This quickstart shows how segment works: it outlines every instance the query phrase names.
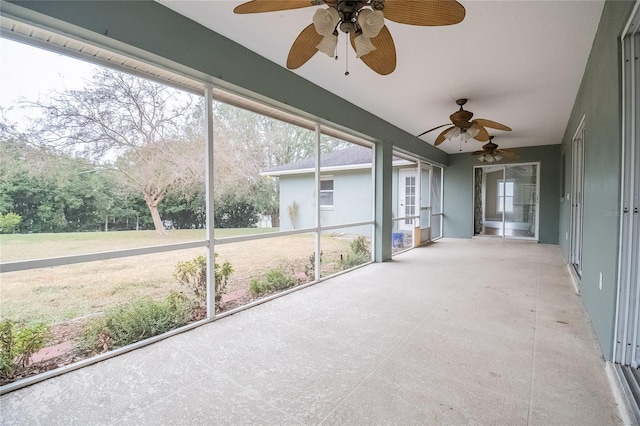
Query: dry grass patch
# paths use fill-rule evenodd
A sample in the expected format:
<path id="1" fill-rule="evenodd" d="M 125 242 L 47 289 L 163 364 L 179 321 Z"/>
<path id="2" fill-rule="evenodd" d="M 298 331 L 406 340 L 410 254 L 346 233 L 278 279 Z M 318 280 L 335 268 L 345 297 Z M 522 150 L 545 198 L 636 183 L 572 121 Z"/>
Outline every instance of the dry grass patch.
<path id="1" fill-rule="evenodd" d="M 190 260 L 205 253 L 205 248 L 197 248 L 117 259 L 0 274 L 0 310 L 3 318 L 11 318 L 18 321 L 42 320 L 52 324 L 101 313 L 109 307 L 140 297 L 147 296 L 157 300 L 166 296 L 171 290 L 184 291 L 173 276 L 177 262 Z M 268 269 L 287 264 L 299 278 L 304 277 L 305 265 L 310 265 L 310 256 L 314 253 L 315 241 L 313 234 L 296 235 L 216 245 L 215 249 L 219 262 L 230 261 L 235 271 L 229 278 L 228 292 L 248 292 L 251 280 L 262 276 Z M 115 248 L 135 247 L 195 240 L 203 231 L 172 231 L 169 236 L 163 239 L 145 231 L 100 233 L 25 235 L 2 240 L 2 262 L 21 258 L 41 258 L 51 254 L 64 255 L 102 251 Z M 342 254 L 347 251 L 350 238 L 333 235 L 322 235 L 323 262 L 329 265 L 335 265 Z M 323 276 L 331 272 L 332 267 L 323 268 Z M 239 230 L 229 230 L 230 234 L 243 232 Z"/>

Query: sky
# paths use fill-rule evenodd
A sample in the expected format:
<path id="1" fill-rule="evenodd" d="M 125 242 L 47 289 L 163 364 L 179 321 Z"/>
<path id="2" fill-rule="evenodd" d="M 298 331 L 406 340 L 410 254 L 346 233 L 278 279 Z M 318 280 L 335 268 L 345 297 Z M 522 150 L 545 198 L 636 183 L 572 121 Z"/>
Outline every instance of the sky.
<path id="1" fill-rule="evenodd" d="M 0 106 L 5 108 L 17 105 L 18 101 L 22 98 L 32 101 L 43 99 L 53 90 L 61 91 L 67 89 L 78 88 L 82 86 L 84 79 L 88 78 L 96 68 L 96 66 L 83 61 L 0 37 Z M 15 108 L 7 117 L 12 120 L 22 122 L 25 112 Z"/>

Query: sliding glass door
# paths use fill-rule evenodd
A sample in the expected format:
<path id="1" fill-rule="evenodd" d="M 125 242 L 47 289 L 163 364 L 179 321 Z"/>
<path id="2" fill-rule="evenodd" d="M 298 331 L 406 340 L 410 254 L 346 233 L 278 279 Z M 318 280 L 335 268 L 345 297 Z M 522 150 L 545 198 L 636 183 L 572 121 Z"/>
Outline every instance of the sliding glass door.
<path id="1" fill-rule="evenodd" d="M 539 164 L 529 164 L 477 166 L 474 172 L 474 235 L 529 239 L 538 239 L 538 196 Z"/>

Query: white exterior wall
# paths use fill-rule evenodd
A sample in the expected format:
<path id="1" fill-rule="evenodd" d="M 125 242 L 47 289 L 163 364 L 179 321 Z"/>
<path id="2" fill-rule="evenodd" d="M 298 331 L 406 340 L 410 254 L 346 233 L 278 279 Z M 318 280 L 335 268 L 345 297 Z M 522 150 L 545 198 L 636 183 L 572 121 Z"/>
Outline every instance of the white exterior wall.
<path id="1" fill-rule="evenodd" d="M 320 220 L 322 226 L 368 221 L 372 220 L 372 177 L 370 169 L 357 170 L 326 173 L 321 174 L 321 178 L 332 177 L 334 181 L 334 198 L 333 207 L 322 207 Z M 286 231 L 294 229 L 294 225 L 289 215 L 289 208 L 295 201 L 298 205 L 298 213 L 295 221 L 295 229 L 315 227 L 315 207 L 316 191 L 313 173 L 294 175 L 285 175 L 280 177 L 280 230 Z M 351 233 L 371 236 L 371 226 L 365 226 L 352 229 L 342 229 L 334 231 L 340 233 Z"/>

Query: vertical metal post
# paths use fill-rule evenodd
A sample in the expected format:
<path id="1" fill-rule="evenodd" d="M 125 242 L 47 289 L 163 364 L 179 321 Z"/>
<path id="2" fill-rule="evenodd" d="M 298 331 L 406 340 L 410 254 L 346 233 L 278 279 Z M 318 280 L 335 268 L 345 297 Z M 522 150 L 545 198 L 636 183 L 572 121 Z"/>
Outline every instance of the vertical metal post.
<path id="1" fill-rule="evenodd" d="M 375 224 L 370 225 L 371 239 L 371 247 L 370 245 L 371 253 L 371 262 L 375 261 L 375 253 L 378 240 L 375 229 L 376 211 L 376 169 L 378 165 L 376 151 L 379 145 L 375 144 L 371 148 L 372 152 L 371 159 L 371 206 L 370 204 L 371 215 L 370 219 Z"/>
<path id="2" fill-rule="evenodd" d="M 506 206 L 506 188 L 507 184 L 506 175 L 506 166 L 503 166 L 502 192 L 498 195 L 502 197 L 501 209 L 502 211 L 502 237 L 504 240 L 506 233 L 506 229 L 505 218 L 506 214 L 505 210 Z"/>
<path id="3" fill-rule="evenodd" d="M 416 185 L 415 183 L 414 194 L 414 215 L 417 214 L 418 218 L 413 220 L 413 237 L 412 246 L 415 247 L 421 243 L 422 243 L 421 235 L 422 235 L 421 229 L 422 229 L 421 217 L 422 215 L 422 186 L 423 164 L 422 160 L 417 161 Z M 418 228 L 418 233 L 415 232 L 416 228 Z M 416 244 L 416 237 L 418 238 L 418 242 Z"/>
<path id="4" fill-rule="evenodd" d="M 315 225 L 316 229 L 315 234 L 315 280 L 319 282 L 321 275 L 321 237 L 320 233 L 321 229 L 320 216 L 320 188 L 321 144 L 321 128 L 319 123 L 316 123 L 315 129 L 316 135 L 316 144 L 315 161 L 316 165 L 315 170 L 315 182 L 316 192 L 315 196 L 316 208 L 316 221 Z"/>
<path id="5" fill-rule="evenodd" d="M 440 198 L 439 202 L 440 206 L 440 214 L 441 212 L 440 219 L 440 234 L 439 234 L 441 238 L 444 237 L 444 217 L 445 219 L 444 212 L 444 167 L 440 167 Z"/>
<path id="6" fill-rule="evenodd" d="M 206 303 L 207 307 L 207 318 L 212 318 L 215 314 L 215 256 L 214 233 L 214 201 L 213 191 L 214 165 L 213 108 L 212 104 L 213 100 L 213 85 L 207 84 L 205 88 L 205 131 L 206 153 L 206 170 L 205 181 L 206 189 L 206 240 L 208 243 L 206 250 L 207 268 L 207 293 Z"/>

